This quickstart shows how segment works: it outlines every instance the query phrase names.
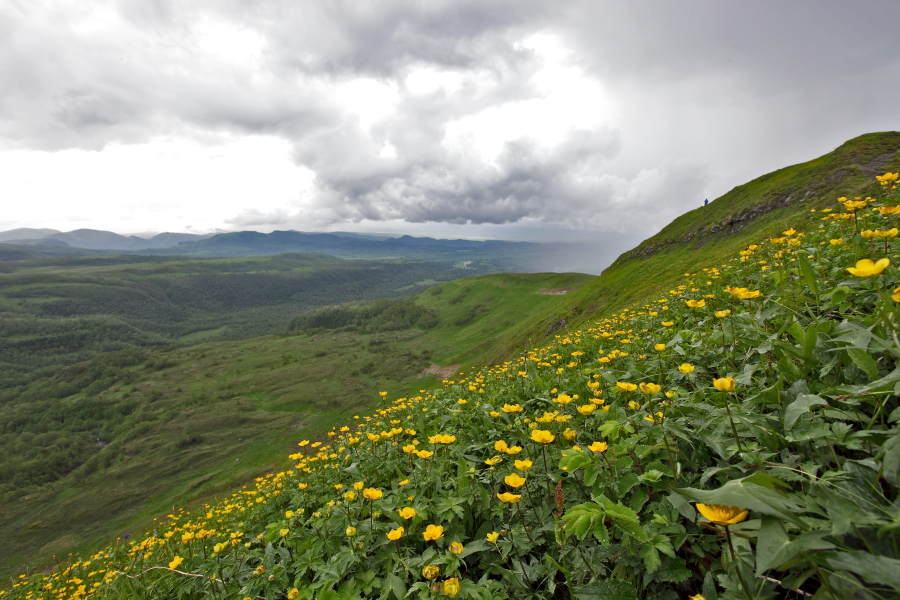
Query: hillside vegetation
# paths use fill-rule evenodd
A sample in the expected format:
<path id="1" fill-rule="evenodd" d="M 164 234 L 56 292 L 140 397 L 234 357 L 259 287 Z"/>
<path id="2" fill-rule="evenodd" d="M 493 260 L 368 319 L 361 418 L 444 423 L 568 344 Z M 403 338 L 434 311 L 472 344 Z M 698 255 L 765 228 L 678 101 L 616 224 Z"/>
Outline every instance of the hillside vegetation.
<path id="1" fill-rule="evenodd" d="M 242 339 L 281 331 L 292 317 L 303 310 L 353 300 L 405 296 L 437 283 L 479 272 L 444 263 L 401 261 L 347 261 L 328 256 L 307 254 L 233 259 L 185 260 L 168 257 L 95 257 L 52 259 L 0 265 L 0 402 L 33 390 L 38 379 L 56 376 L 64 367 L 93 358 L 99 353 L 133 348 Z"/>
<path id="2" fill-rule="evenodd" d="M 175 510 L 139 538 L 120 542 L 51 574 L 22 577 L 9 592 L 12 597 L 204 597 L 353 599 L 418 597 L 627 599 L 703 597 L 707 599 L 784 597 L 889 598 L 900 594 L 900 403 L 900 273 L 896 268 L 897 174 L 888 174 L 882 199 L 847 200 L 817 213 L 818 231 L 776 230 L 723 263 L 685 274 L 671 290 L 529 350 L 519 359 L 455 376 L 438 389 L 388 400 L 371 416 L 356 416 L 330 431 L 325 442 L 302 440 L 283 469 L 193 514 Z"/>
<path id="3" fill-rule="evenodd" d="M 560 298 L 538 292 L 555 289 L 575 289 L 593 277 L 574 274 L 537 274 L 533 275 L 494 275 L 443 284 L 426 292 L 427 306 L 415 304 L 411 298 L 371 301 L 309 313 L 294 321 L 318 319 L 313 329 L 237 342 L 206 343 L 185 348 L 138 348 L 105 353 L 32 384 L 0 405 L 0 539 L 0 571 L 11 573 L 31 564 L 44 564 L 52 554 L 61 555 L 146 526 L 147 520 L 171 508 L 210 500 L 278 464 L 293 436 L 320 433 L 356 411 L 369 411 L 380 389 L 398 395 L 433 386 L 438 367 L 481 358 L 475 346 L 487 347 L 496 331 Z M 324 322 L 315 315 L 356 314 L 353 324 Z M 466 310 L 463 298 L 476 300 L 477 312 Z"/>
<path id="4" fill-rule="evenodd" d="M 835 198 L 876 195 L 882 190 L 874 176 L 900 171 L 900 132 L 883 132 L 863 135 L 848 141 L 830 153 L 808 162 L 783 168 L 735 188 L 706 206 L 690 211 L 679 217 L 658 233 L 622 255 L 594 282 L 567 296 L 543 314 L 535 315 L 528 327 L 524 327 L 496 352 L 497 359 L 542 337 L 548 331 L 564 323 L 573 327 L 582 325 L 597 315 L 608 315 L 669 287 L 686 272 L 695 272 L 698 267 L 715 265 L 776 229 L 813 227 L 817 221 L 811 210 L 833 207 Z"/>

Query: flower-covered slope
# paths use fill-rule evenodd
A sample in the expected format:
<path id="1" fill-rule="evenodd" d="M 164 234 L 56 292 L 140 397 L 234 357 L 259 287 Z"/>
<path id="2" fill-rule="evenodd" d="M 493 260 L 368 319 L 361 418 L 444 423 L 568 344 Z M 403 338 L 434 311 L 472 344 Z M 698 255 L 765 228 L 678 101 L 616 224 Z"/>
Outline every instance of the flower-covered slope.
<path id="1" fill-rule="evenodd" d="M 817 212 L 820 228 L 803 233 L 790 228 L 748 247 L 726 263 L 690 274 L 666 293 L 525 352 L 516 360 L 453 377 L 440 389 L 391 400 L 373 415 L 359 416 L 321 441 L 302 441 L 284 469 L 198 513 L 174 512 L 139 540 L 121 540 L 88 559 L 62 564 L 56 573 L 22 576 L 1 598 L 8 598 L 551 598 L 667 598 L 896 597 L 900 592 L 900 436 L 900 369 L 898 256 L 894 249 L 897 175 L 879 176 L 885 193 L 879 198 L 841 199 L 836 209 Z"/>

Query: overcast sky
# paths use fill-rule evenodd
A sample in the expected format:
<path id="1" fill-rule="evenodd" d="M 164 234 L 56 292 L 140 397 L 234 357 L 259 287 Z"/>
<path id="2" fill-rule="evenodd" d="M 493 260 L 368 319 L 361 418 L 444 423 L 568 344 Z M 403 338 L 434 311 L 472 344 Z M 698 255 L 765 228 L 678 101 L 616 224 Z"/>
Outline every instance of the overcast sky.
<path id="1" fill-rule="evenodd" d="M 108 229 L 119 233 L 253 229 L 388 231 L 447 237 L 496 237 L 510 239 L 628 239 L 632 246 L 679 215 L 763 173 L 822 155 L 852 137 L 868 132 L 900 129 L 900 1 L 710 1 L 340 0 L 1 0 L 0 13 L 0 230 L 29 227 Z"/>

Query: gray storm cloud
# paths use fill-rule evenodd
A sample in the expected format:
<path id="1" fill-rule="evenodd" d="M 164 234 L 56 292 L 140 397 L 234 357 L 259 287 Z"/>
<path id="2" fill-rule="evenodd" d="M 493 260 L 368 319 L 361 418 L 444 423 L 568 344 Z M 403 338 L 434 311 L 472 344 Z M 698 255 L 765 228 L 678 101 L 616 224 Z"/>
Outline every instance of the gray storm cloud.
<path id="1" fill-rule="evenodd" d="M 516 223 L 523 220 L 624 231 L 639 224 L 659 225 L 751 176 L 792 161 L 809 159 L 864 131 L 900 128 L 894 104 L 900 73 L 900 45 L 896 44 L 897 3 L 891 0 L 857 3 L 764 1 L 740 4 L 708 0 L 683 3 L 633 2 L 444 1 L 424 2 L 388 0 L 381 2 L 259 0 L 209 3 L 160 0 L 87 1 L 71 4 L 15 1 L 0 5 L 0 149 L 101 150 L 110 143 L 138 144 L 166 135 L 189 135 L 214 143 L 218 135 L 270 134 L 291 142 L 294 161 L 315 173 L 313 189 L 292 205 L 268 212 L 249 208 L 227 220 L 234 226 L 291 226 L 380 220 L 488 224 Z M 618 107 L 614 114 L 558 132 L 555 142 L 541 141 L 523 121 L 520 134 L 508 135 L 493 158 L 448 140 L 448 127 L 482 111 L 541 99 L 550 92 L 539 83 L 543 57 L 522 41 L 534 34 L 558 38 L 570 53 L 565 62 L 608 90 Z M 393 90 L 392 109 L 368 121 L 349 110 L 340 86 L 362 79 Z M 408 76 L 423 67 L 451 74 L 458 83 L 425 91 L 409 89 Z M 235 32 L 238 48 L 209 46 L 209 30 Z M 737 166 L 722 175 L 722 156 L 730 152 Z"/>

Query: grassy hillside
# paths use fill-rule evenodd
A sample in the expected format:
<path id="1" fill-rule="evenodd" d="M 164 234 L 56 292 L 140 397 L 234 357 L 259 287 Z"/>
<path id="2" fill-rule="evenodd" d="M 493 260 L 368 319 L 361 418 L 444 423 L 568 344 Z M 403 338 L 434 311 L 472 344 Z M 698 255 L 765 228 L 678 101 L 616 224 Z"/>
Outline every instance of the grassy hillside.
<path id="1" fill-rule="evenodd" d="M 403 314 L 411 299 L 355 303 L 356 307 L 381 307 L 353 326 L 323 327 L 238 342 L 205 343 L 187 348 L 122 350 L 67 368 L 60 376 L 36 382 L 24 393 L 0 405 L 0 534 L 8 543 L 0 546 L 0 572 L 10 573 L 79 548 L 89 548 L 115 536 L 140 530 L 153 515 L 212 499 L 276 465 L 295 436 L 312 436 L 371 408 L 382 390 L 398 396 L 434 386 L 441 368 L 479 359 L 498 330 L 562 297 L 539 292 L 562 289 L 573 290 L 594 278 L 576 274 L 538 274 L 530 275 L 494 275 L 444 283 L 419 297 L 431 320 L 423 330 L 415 322 L 375 319 L 386 313 Z"/>
<path id="2" fill-rule="evenodd" d="M 283 255 L 237 259 L 185 260 L 168 257 L 92 257 L 42 260 L 0 265 L 0 398 L 35 382 L 37 378 L 56 375 L 63 367 L 92 358 L 99 352 L 141 347 L 242 339 L 280 331 L 295 314 L 315 307 L 366 298 L 392 298 L 420 291 L 436 283 L 479 272 L 445 263 L 401 261 L 348 261 L 322 255 Z"/>
<path id="3" fill-rule="evenodd" d="M 895 186 L 858 205 L 838 204 L 839 211 L 814 213 L 822 227 L 808 231 L 774 228 L 734 256 L 676 278 L 669 290 L 579 328 L 562 331 L 513 361 L 452 376 L 438 388 L 393 398 L 372 414 L 351 418 L 320 440 L 300 439 L 280 469 L 193 513 L 174 510 L 135 539 L 121 540 L 84 559 L 69 559 L 55 572 L 17 578 L 9 597 L 180 598 L 226 597 L 333 600 L 426 598 L 624 600 L 832 598 L 889 599 L 900 595 L 900 400 L 900 276 L 895 224 L 899 196 Z"/>
<path id="4" fill-rule="evenodd" d="M 773 231 L 791 226 L 802 230 L 818 224 L 818 214 L 810 212 L 815 209 L 836 208 L 838 198 L 881 194 L 881 187 L 873 176 L 900 171 L 900 131 L 868 134 L 852 139 L 830 153 L 808 162 L 784 168 L 737 187 L 709 204 L 680 216 L 658 233 L 621 256 L 593 282 L 565 298 L 545 313 L 534 316 L 530 324 L 497 349 L 497 360 L 541 338 L 549 331 L 563 326 L 576 327 L 597 315 L 607 315 L 668 288 L 685 273 L 716 264 Z"/>

